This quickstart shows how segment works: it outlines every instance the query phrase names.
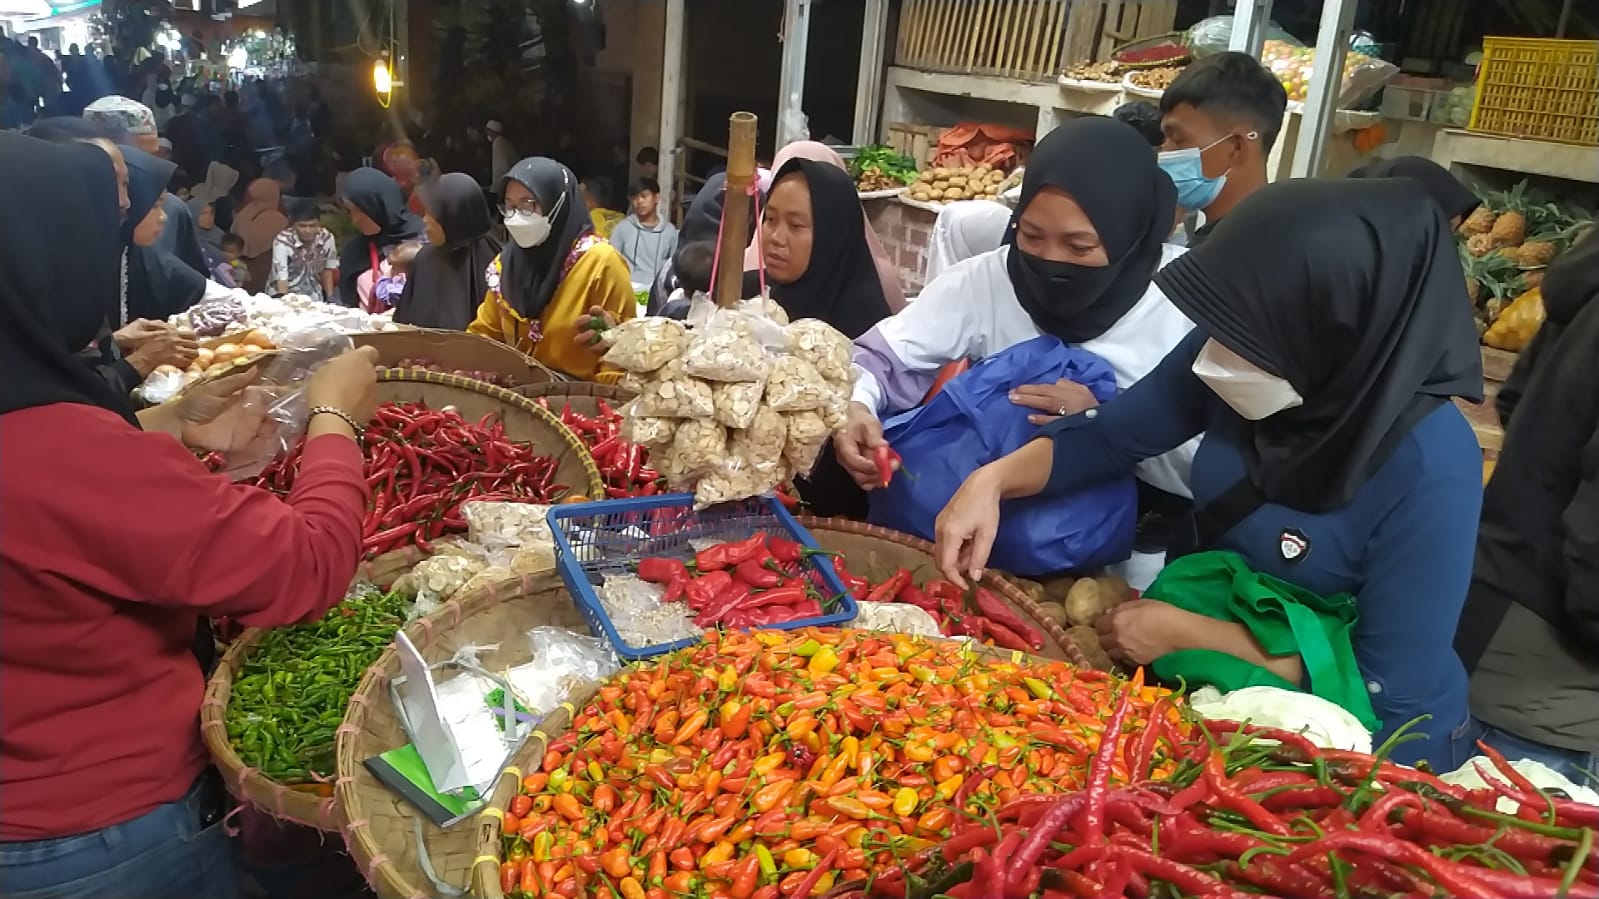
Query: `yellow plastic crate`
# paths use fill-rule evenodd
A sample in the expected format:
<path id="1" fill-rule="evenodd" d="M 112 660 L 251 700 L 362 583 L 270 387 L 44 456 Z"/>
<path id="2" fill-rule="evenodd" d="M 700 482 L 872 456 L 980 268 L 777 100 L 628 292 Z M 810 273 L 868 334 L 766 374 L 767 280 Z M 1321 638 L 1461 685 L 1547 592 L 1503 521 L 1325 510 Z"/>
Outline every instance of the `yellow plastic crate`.
<path id="1" fill-rule="evenodd" d="M 1599 147 L 1599 41 L 1494 37 L 1485 37 L 1469 130 L 1498 135 L 1545 140 Z"/>

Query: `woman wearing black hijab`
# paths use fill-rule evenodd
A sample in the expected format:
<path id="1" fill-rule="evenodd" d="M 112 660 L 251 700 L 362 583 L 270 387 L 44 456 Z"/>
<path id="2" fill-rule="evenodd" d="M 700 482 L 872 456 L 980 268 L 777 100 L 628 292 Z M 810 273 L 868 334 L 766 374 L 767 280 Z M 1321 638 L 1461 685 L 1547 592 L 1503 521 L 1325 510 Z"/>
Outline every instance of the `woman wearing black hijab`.
<path id="1" fill-rule="evenodd" d="M 938 518 L 936 558 L 943 572 L 961 581 L 986 565 L 1002 498 L 1061 494 L 1125 473 L 1137 462 L 1204 433 L 1192 470 L 1201 548 L 1235 552 L 1253 569 L 1324 597 L 1352 594 L 1360 617 L 1352 633 L 1354 655 L 1380 727 L 1376 741 L 1423 713 L 1426 740 L 1403 744 L 1394 754 L 1400 762 L 1430 761 L 1436 770 L 1454 770 L 1470 755 L 1465 671 L 1451 645 L 1468 583 L 1480 501 L 1481 456 L 1473 432 L 1450 398 L 1482 399 L 1479 347 L 1448 222 L 1421 186 L 1405 178 L 1369 181 L 1292 181 L 1270 186 L 1242 202 L 1203 245 L 1160 271 L 1155 281 L 1199 326 L 1147 377 L 1104 406 L 1046 426 L 1041 439 L 972 475 Z M 1298 654 L 1268 654 L 1243 625 L 1202 617 L 1153 599 L 1118 606 L 1098 624 L 1112 656 L 1140 665 L 1181 650 L 1209 650 L 1253 664 L 1291 683 L 1303 683 L 1308 666 Z"/>
<path id="2" fill-rule="evenodd" d="M 360 277 L 377 266 L 392 247 L 409 240 L 419 240 L 425 232 L 424 222 L 409 211 L 402 191 L 394 179 L 374 168 L 362 167 L 345 176 L 340 196 L 358 233 L 347 241 L 340 253 L 340 266 L 338 302 L 347 306 L 359 306 L 357 287 Z"/>
<path id="3" fill-rule="evenodd" d="M 890 314 L 871 251 L 864 237 L 865 221 L 854 182 L 842 168 L 797 157 L 788 162 L 776 173 L 762 213 L 760 247 L 772 298 L 782 306 L 792 320 L 807 318 L 823 320 L 854 340 Z"/>
<path id="4" fill-rule="evenodd" d="M 170 316 L 187 310 L 204 296 L 207 278 L 161 246 L 161 235 L 165 232 L 166 214 L 162 204 L 176 164 L 125 145 L 121 149 L 127 165 L 129 208 L 123 227 L 123 237 L 128 247 L 125 292 L 116 328 L 140 318 L 162 321 Z M 149 230 L 152 222 L 156 222 L 153 233 Z"/>
<path id="5" fill-rule="evenodd" d="M 106 154 L 93 146 L 51 144 L 0 132 L 0 197 L 30 214 L 0 216 L 0 488 L 6 510 L 0 520 L 0 783 L 6 810 L 0 825 L 0 878 L 6 896 L 237 897 L 235 856 L 221 820 L 230 804 L 195 726 L 206 680 L 190 649 L 200 615 L 227 615 L 259 628 L 317 619 L 342 598 L 360 558 L 361 516 L 369 494 L 351 420 L 369 418 L 376 401 L 371 351 L 355 351 L 323 365 L 306 385 L 311 416 L 300 480 L 285 500 L 208 472 L 190 449 L 230 450 L 256 435 L 260 421 L 236 402 L 251 375 L 226 377 L 186 392 L 183 398 L 136 414 L 78 355 L 117 311 L 121 250 L 117 186 Z"/>
<path id="6" fill-rule="evenodd" d="M 1458 228 L 1465 218 L 1483 203 L 1480 198 L 1445 169 L 1429 159 L 1417 156 L 1401 156 L 1396 158 L 1373 161 L 1351 171 L 1348 177 L 1362 179 L 1387 178 L 1408 178 L 1420 183 L 1450 221 L 1452 228 Z"/>
<path id="7" fill-rule="evenodd" d="M 490 267 L 488 290 L 468 331 L 497 339 L 530 355 L 545 366 L 580 380 L 598 379 L 603 349 L 584 340 L 592 316 L 614 321 L 631 320 L 638 311 L 626 261 L 609 243 L 596 236 L 575 175 L 563 165 L 545 157 L 531 157 L 516 164 L 500 184 L 501 210 L 510 239 Z"/>
<path id="8" fill-rule="evenodd" d="M 429 244 L 418 253 L 394 313 L 395 322 L 431 328 L 466 330 L 487 291 L 487 271 L 501 247 L 491 233 L 494 221 L 477 181 L 464 173 L 448 173 L 424 190 L 425 216 Z"/>
<path id="9" fill-rule="evenodd" d="M 1175 214 L 1175 188 L 1157 164 L 1155 151 L 1131 127 L 1104 117 L 1072 119 L 1040 140 L 1028 164 L 1018 205 L 1000 249 L 976 255 L 941 273 L 906 309 L 878 323 L 856 341 L 857 378 L 845 432 L 834 442 L 840 461 L 866 490 L 879 480 L 873 454 L 884 442 L 881 419 L 920 405 L 941 369 L 953 362 L 981 360 L 1046 334 L 1101 356 L 1111 366 L 1123 390 L 1148 374 L 1192 329 L 1192 323 L 1151 283 L 1155 271 L 1185 251 L 1163 244 Z M 1064 382 L 1018 386 L 1011 401 L 1036 411 L 1035 424 L 1081 409 L 1094 401 L 1084 386 Z M 1139 466 L 1140 481 L 1186 500 L 1193 442 Z M 851 235 L 828 224 L 838 239 Z"/>

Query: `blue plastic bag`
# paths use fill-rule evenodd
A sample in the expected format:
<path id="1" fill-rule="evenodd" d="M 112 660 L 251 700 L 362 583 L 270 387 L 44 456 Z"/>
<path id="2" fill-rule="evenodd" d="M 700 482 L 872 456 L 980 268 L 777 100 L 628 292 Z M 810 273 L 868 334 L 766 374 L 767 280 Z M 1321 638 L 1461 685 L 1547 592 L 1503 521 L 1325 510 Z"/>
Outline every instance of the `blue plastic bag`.
<path id="1" fill-rule="evenodd" d="M 1116 378 L 1108 363 L 1091 353 L 1046 336 L 1024 342 L 974 364 L 922 407 L 892 417 L 884 424 L 885 437 L 902 458 L 902 470 L 887 487 L 869 493 L 871 522 L 931 540 L 936 517 L 963 482 L 977 468 L 1010 453 L 1036 437 L 1040 428 L 1026 420 L 1033 410 L 1013 404 L 1008 395 L 1014 387 L 1068 380 L 1084 385 L 1102 403 L 1117 394 Z M 989 566 L 1026 576 L 1092 569 L 1125 559 L 1131 554 L 1136 524 L 1136 490 L 1133 475 L 1060 497 L 1005 500 Z"/>

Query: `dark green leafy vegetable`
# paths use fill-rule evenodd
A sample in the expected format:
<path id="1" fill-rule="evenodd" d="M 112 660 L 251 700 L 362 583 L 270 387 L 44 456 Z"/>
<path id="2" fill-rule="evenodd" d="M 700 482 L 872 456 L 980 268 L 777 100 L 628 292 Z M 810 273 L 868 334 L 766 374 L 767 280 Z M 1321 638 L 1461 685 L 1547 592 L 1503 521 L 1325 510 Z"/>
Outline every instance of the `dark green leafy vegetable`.
<path id="1" fill-rule="evenodd" d="M 375 590 L 347 598 L 318 622 L 269 631 L 250 649 L 233 682 L 225 717 L 228 739 L 244 764 L 281 783 L 296 784 L 333 776 L 334 770 L 334 737 L 352 693 L 370 665 L 377 659 L 403 624 L 409 601 L 403 594 L 387 594 Z"/>

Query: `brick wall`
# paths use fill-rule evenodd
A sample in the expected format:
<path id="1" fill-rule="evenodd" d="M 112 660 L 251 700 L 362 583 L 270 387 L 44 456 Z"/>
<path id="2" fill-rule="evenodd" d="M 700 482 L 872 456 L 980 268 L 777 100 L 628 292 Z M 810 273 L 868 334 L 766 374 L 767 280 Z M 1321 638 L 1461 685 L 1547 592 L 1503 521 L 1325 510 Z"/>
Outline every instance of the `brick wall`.
<path id="1" fill-rule="evenodd" d="M 864 200 L 868 220 L 899 269 L 901 283 L 907 296 L 915 296 L 923 287 L 927 251 L 936 214 L 921 208 L 909 206 L 894 199 Z"/>

